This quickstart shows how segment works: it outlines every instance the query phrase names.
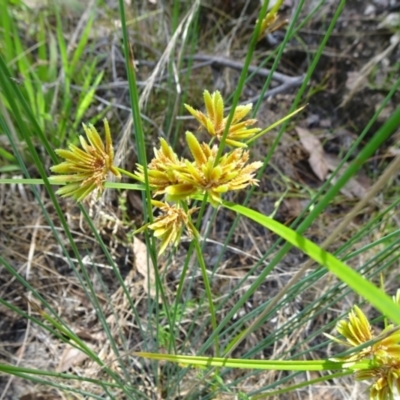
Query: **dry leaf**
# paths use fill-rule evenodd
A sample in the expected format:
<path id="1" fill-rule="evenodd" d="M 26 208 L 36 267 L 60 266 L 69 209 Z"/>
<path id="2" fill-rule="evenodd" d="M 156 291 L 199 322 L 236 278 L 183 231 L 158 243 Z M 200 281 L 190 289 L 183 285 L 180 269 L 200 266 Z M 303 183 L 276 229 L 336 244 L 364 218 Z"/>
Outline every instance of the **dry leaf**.
<path id="1" fill-rule="evenodd" d="M 62 353 L 60 361 L 56 369 L 56 372 L 64 372 L 68 370 L 72 367 L 81 364 L 84 360 L 88 358 L 88 355 L 85 354 L 81 351 L 73 347 L 67 345 L 64 349 L 63 353 Z"/>
<path id="2" fill-rule="evenodd" d="M 325 161 L 325 153 L 321 144 L 319 140 L 307 130 L 296 126 L 296 130 L 299 136 L 301 142 L 304 148 L 309 152 L 310 156 L 308 161 L 313 171 L 316 175 L 321 181 L 325 180 L 328 173 L 328 167 Z"/>
<path id="3" fill-rule="evenodd" d="M 289 198 L 283 200 L 283 204 L 285 207 L 284 212 L 286 216 L 287 213 L 287 216 L 291 218 L 295 218 L 299 216 L 307 206 L 308 204 L 308 200 L 302 200 L 295 198 Z"/>
<path id="4" fill-rule="evenodd" d="M 347 197 L 351 199 L 357 198 L 362 199 L 366 194 L 369 187 L 369 183 L 368 185 L 365 181 L 363 185 L 360 180 L 352 177 L 345 186 L 341 188 L 340 192 Z M 329 170 L 332 171 L 336 170 L 337 166 L 340 164 L 340 160 L 336 157 L 329 154 L 325 154 L 325 159 L 328 165 Z M 339 178 L 343 175 L 344 171 L 347 169 L 348 165 L 346 162 L 341 169 L 332 180 L 332 184 L 335 184 Z"/>
<path id="5" fill-rule="evenodd" d="M 299 136 L 301 142 L 304 147 L 310 154 L 309 163 L 314 173 L 322 180 L 328 179 L 328 172 L 335 171 L 340 162 L 335 156 L 325 153 L 319 140 L 307 130 L 296 126 L 296 130 Z M 361 178 L 357 179 L 354 177 L 349 180 L 349 182 L 340 190 L 342 194 L 351 199 L 358 198 L 360 199 L 364 197 L 369 187 L 369 183 L 365 182 L 361 182 Z M 345 164 L 332 181 L 332 185 L 336 183 L 348 166 Z"/>
<path id="6" fill-rule="evenodd" d="M 142 213 L 144 208 L 143 203 L 143 202 L 140 196 L 138 195 L 133 191 L 128 191 L 127 195 L 128 199 L 128 200 L 134 209 Z"/>
<path id="7" fill-rule="evenodd" d="M 134 236 L 133 243 L 133 250 L 135 257 L 135 263 L 138 271 L 144 278 L 143 283 L 143 287 L 146 293 L 150 295 L 154 299 L 156 295 L 156 283 L 154 271 L 154 267 L 149 256 L 148 257 L 146 245 L 141 241 Z M 150 291 L 148 290 L 150 286 Z"/>
<path id="8" fill-rule="evenodd" d="M 75 332 L 77 336 L 81 339 L 85 340 L 86 341 L 90 340 L 91 341 L 97 341 L 98 339 L 91 333 L 86 330 L 80 330 Z"/>

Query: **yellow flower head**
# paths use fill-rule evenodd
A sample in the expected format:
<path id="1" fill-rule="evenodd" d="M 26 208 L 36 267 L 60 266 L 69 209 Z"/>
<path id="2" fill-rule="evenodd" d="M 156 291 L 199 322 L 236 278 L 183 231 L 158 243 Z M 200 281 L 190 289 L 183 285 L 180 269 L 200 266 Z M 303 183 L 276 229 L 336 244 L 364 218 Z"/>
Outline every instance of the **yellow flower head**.
<path id="1" fill-rule="evenodd" d="M 169 201 L 179 201 L 197 193 L 202 194 L 209 193 L 211 203 L 215 206 L 221 201 L 221 194 L 233 190 L 239 190 L 251 185 L 257 185 L 258 180 L 254 178 L 255 171 L 262 166 L 261 162 L 248 163 L 249 153 L 240 149 L 236 149 L 222 156 L 217 165 L 214 166 L 218 151 L 217 146 L 211 147 L 206 143 L 200 144 L 191 132 L 186 132 L 186 138 L 190 152 L 194 159 L 194 163 L 187 160 L 180 160 L 165 141 L 161 138 L 161 148 L 154 150 L 155 156 L 148 166 L 148 175 L 149 183 L 155 195 L 166 194 Z M 140 181 L 144 182 L 144 171 L 143 166 L 138 165 L 138 169 L 135 175 Z"/>
<path id="2" fill-rule="evenodd" d="M 161 145 L 160 149 L 153 148 L 155 156 L 149 164 L 147 170 L 150 187 L 154 190 L 154 195 L 164 194 L 166 188 L 172 185 L 178 184 L 179 180 L 176 176 L 176 171 L 181 171 L 185 165 L 184 161 L 180 161 L 177 155 L 164 139 L 160 138 Z M 137 171 L 135 175 L 140 182 L 145 182 L 144 171 L 144 166 L 137 164 Z"/>
<path id="3" fill-rule="evenodd" d="M 215 165 L 218 150 L 216 146 L 211 148 L 207 143 L 200 144 L 191 132 L 186 132 L 186 139 L 190 150 L 195 161 L 193 163 L 186 161 L 186 168 L 176 172 L 176 176 L 180 182 L 176 185 L 172 185 L 166 188 L 167 199 L 175 201 L 181 200 L 192 194 L 197 192 L 202 193 L 207 192 L 210 198 L 211 203 L 215 206 L 221 201 L 221 194 L 229 191 L 242 189 L 250 185 L 257 185 L 258 181 L 254 177 L 255 171 L 262 166 L 262 162 L 256 162 L 246 165 L 249 158 L 249 153 L 240 149 L 236 149 L 222 156 L 217 164 Z"/>
<path id="4" fill-rule="evenodd" d="M 381 363 L 391 363 L 395 362 L 399 364 L 400 369 L 400 331 L 395 329 L 394 325 L 389 325 L 381 332 L 380 336 L 383 338 L 372 346 L 372 353 L 377 360 L 378 358 Z M 391 334 L 390 331 L 394 331 Z"/>
<path id="5" fill-rule="evenodd" d="M 346 338 L 349 343 L 353 346 L 357 346 L 362 344 L 372 339 L 372 330 L 368 320 L 364 313 L 356 306 L 354 306 L 352 311 L 349 312 L 349 321 L 343 320 L 339 321 L 337 325 L 337 331 Z"/>
<path id="6" fill-rule="evenodd" d="M 212 95 L 206 89 L 204 92 L 204 99 L 207 115 L 200 111 L 195 109 L 189 105 L 185 104 L 186 109 L 190 112 L 207 131 L 211 136 L 221 140 L 223 134 L 227 123 L 228 117 L 224 117 L 224 103 L 221 95 L 219 91 L 215 91 Z M 252 109 L 252 104 L 249 104 L 241 106 L 237 106 L 235 110 L 234 115 L 227 134 L 226 144 L 233 147 L 247 147 L 247 145 L 240 141 L 250 138 L 261 130 L 258 128 L 247 129 L 256 123 L 257 119 L 250 119 L 240 122 Z"/>
<path id="7" fill-rule="evenodd" d="M 97 131 L 93 125 L 83 125 L 88 141 L 82 136 L 80 136 L 81 149 L 70 143 L 69 150 L 57 149 L 56 153 L 67 161 L 51 167 L 51 171 L 62 175 L 51 177 L 51 182 L 55 184 L 67 184 L 56 192 L 56 193 L 64 197 L 70 196 L 79 201 L 83 200 L 88 194 L 98 188 L 99 196 L 104 189 L 104 184 L 110 172 L 120 179 L 120 174 L 117 168 L 113 165 L 114 157 L 114 153 L 108 121 L 104 118 L 105 138 L 105 145 L 102 141 Z"/>
<path id="8" fill-rule="evenodd" d="M 287 23 L 287 21 L 284 21 L 280 23 L 278 21 L 278 8 L 274 7 L 273 8 L 270 12 L 269 11 L 263 19 L 261 23 L 261 26 L 258 38 L 259 41 L 264 35 L 271 33 L 278 29 L 280 29 L 283 25 Z"/>
<path id="9" fill-rule="evenodd" d="M 196 208 L 192 208 L 187 212 L 178 205 L 171 205 L 158 201 L 153 200 L 152 204 L 157 207 L 162 211 L 162 215 L 155 218 L 154 222 L 147 226 L 154 231 L 154 235 L 162 240 L 159 252 L 160 256 L 169 245 L 177 246 L 181 237 L 183 229 L 186 227 L 190 236 L 198 236 L 198 233 L 189 216 L 198 209 Z"/>
<path id="10" fill-rule="evenodd" d="M 400 370 L 399 365 L 382 365 L 364 370 L 360 370 L 356 372 L 355 376 L 357 380 L 373 380 L 373 382 L 370 386 L 370 400 L 388 400 L 393 399 L 395 394 L 400 388 Z"/>
<path id="11" fill-rule="evenodd" d="M 386 400 L 393 399 L 395 392 L 400 389 L 400 332 L 396 329 L 394 325 L 388 325 L 378 336 L 374 336 L 373 332 L 368 320 L 362 311 L 355 305 L 349 315 L 349 319 L 340 321 L 337 325 L 338 332 L 346 338 L 347 342 L 342 341 L 329 335 L 325 335 L 338 342 L 350 346 L 356 347 L 372 340 L 374 341 L 371 345 L 348 356 L 340 359 L 336 358 L 335 361 L 356 361 L 364 359 L 369 359 L 372 363 L 371 367 L 356 372 L 356 379 L 361 380 L 374 380 L 370 387 L 370 400 Z M 393 298 L 396 303 L 398 300 L 398 294 Z"/>

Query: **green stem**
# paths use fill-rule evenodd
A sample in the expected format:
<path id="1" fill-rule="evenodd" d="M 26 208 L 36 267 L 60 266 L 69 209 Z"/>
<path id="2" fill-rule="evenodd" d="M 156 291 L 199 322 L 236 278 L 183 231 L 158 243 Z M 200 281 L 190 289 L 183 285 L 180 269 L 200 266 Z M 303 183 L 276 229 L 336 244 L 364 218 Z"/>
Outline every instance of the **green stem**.
<path id="1" fill-rule="evenodd" d="M 261 29 L 262 21 L 266 14 L 268 8 L 269 0 L 264 0 L 262 6 L 258 15 L 258 20 L 254 29 L 248 49 L 237 87 L 235 91 L 234 97 L 232 103 L 230 112 L 228 116 L 223 134 L 220 143 L 217 154 L 215 159 L 214 166 L 218 165 L 219 159 L 221 158 L 229 131 L 229 128 L 232 122 L 235 112 L 236 107 L 239 101 L 240 96 L 245 83 L 248 71 L 252 58 L 254 52 L 258 41 L 259 34 Z"/>
<path id="2" fill-rule="evenodd" d="M 118 167 L 116 167 L 116 168 L 121 174 L 129 177 L 136 180 L 141 182 L 138 176 L 130 172 Z"/>
<path id="3" fill-rule="evenodd" d="M 205 289 L 209 304 L 209 309 L 211 318 L 211 322 L 213 331 L 217 328 L 217 323 L 215 311 L 212 294 L 211 287 L 208 277 L 207 271 L 202 253 L 200 244 L 198 238 L 195 238 L 193 242 L 194 244 L 203 279 Z M 219 346 L 218 336 L 216 335 L 214 339 L 215 347 L 215 353 L 218 358 L 218 356 L 220 351 Z"/>
<path id="4" fill-rule="evenodd" d="M 173 315 L 173 327 L 175 326 L 178 306 L 179 300 L 182 296 L 183 286 L 189 265 L 190 259 L 192 255 L 193 251 L 194 244 L 194 240 L 190 245 L 186 257 L 184 265 L 179 282 L 178 287 L 176 294 L 176 298 L 174 310 Z M 207 200 L 208 196 L 206 192 L 203 196 L 200 209 L 199 214 L 197 218 L 196 227 L 197 231 L 200 232 L 200 227 L 203 216 L 207 205 Z M 182 207 L 188 212 L 188 208 L 185 202 L 181 202 Z"/>

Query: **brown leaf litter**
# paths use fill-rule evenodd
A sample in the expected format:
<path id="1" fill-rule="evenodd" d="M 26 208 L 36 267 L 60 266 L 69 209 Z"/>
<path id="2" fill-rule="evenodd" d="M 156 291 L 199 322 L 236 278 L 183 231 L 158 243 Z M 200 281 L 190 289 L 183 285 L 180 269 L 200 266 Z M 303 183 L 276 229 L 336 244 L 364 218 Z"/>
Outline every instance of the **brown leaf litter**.
<path id="1" fill-rule="evenodd" d="M 300 127 L 296 127 L 296 131 L 298 134 L 301 142 L 305 149 L 309 153 L 309 157 L 308 161 L 312 170 L 321 181 L 325 180 L 329 177 L 328 173 L 336 170 L 340 163 L 340 160 L 335 156 L 325 152 L 319 139 L 308 130 Z M 361 199 L 364 197 L 369 186 L 365 178 L 362 180 L 360 173 L 358 177 L 352 177 L 346 185 L 340 190 L 343 195 L 350 199 L 356 198 Z M 335 184 L 340 177 L 341 177 L 348 166 L 348 163 L 345 163 L 332 180 L 332 184 Z"/>

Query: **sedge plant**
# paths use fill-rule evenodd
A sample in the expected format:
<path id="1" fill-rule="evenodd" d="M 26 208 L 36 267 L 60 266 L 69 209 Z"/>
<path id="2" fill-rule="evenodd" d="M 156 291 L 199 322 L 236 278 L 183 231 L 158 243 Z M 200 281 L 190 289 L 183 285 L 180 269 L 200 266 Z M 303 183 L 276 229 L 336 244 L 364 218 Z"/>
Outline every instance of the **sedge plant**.
<path id="1" fill-rule="evenodd" d="M 276 7 L 267 15 L 268 1 L 263 2 L 230 112 L 224 113 L 224 102 L 219 92 L 204 92 L 205 110 L 181 104 L 197 121 L 210 140 L 202 142 L 194 132 L 186 131 L 184 140 L 189 150 L 189 158 L 180 157 L 171 144 L 178 141 L 181 130 L 169 124 L 167 130 L 175 135 L 172 140 L 161 138 L 151 160 L 147 163 L 134 66 L 124 12 L 124 3 L 120 1 L 120 13 L 138 152 L 139 163 L 133 172 L 120 168 L 115 160 L 111 132 L 107 120 L 104 121 L 104 134 L 89 123 L 83 128 L 87 138 L 71 137 L 73 142 L 68 148 L 49 153 L 53 161 L 52 176 L 48 177 L 31 140 L 30 125 L 38 135 L 44 128 L 42 123 L 35 125 L 35 116 L 18 95 L 20 91 L 13 81 L 8 81 L 7 63 L 1 63 L 0 80 L 6 105 L 37 164 L 42 180 L 31 179 L 16 145 L 12 149 L 27 179 L 2 179 L 2 183 L 30 183 L 40 205 L 41 198 L 34 185 L 45 183 L 71 246 L 73 255 L 64 247 L 65 239 L 58 239 L 64 255 L 74 271 L 104 330 L 114 360 L 107 364 L 67 325 L 43 296 L 16 272 L 4 257 L 0 258 L 3 268 L 35 298 L 29 302 L 37 313 L 32 316 L 2 298 L 2 304 L 38 326 L 50 335 L 82 352 L 97 364 L 100 374 L 93 379 L 70 373 L 58 373 L 0 364 L 0 372 L 30 379 L 38 384 L 52 385 L 56 390 L 74 392 L 64 382 L 78 382 L 77 396 L 100 398 L 100 392 L 109 398 L 147 398 L 145 393 L 133 381 L 137 375 L 130 368 L 131 353 L 122 327 L 116 337 L 112 332 L 92 281 L 50 185 L 62 185 L 57 195 L 74 198 L 103 251 L 127 300 L 138 331 L 146 346 L 151 342 L 153 328 L 162 341 L 135 356 L 179 363 L 175 368 L 170 364 L 150 363 L 146 372 L 166 399 L 178 395 L 190 398 L 217 398 L 220 392 L 236 392 L 242 381 L 225 378 L 230 368 L 251 369 L 253 375 L 262 370 L 291 371 L 291 375 L 247 392 L 240 397 L 262 398 L 266 395 L 279 395 L 314 383 L 355 373 L 356 378 L 369 382 L 371 398 L 390 399 L 398 383 L 397 327 L 400 323 L 398 301 L 394 301 L 371 283 L 376 273 L 389 268 L 398 261 L 399 246 L 395 230 L 369 243 L 363 251 L 377 250 L 358 272 L 347 265 L 358 254 L 351 249 L 371 230 L 389 229 L 392 214 L 398 205 L 395 201 L 376 216 L 333 255 L 306 239 L 304 232 L 356 171 L 371 156 L 399 123 L 399 109 L 371 139 L 365 140 L 368 130 L 400 84 L 396 82 L 344 160 L 352 156 L 358 143 L 364 140 L 366 144 L 358 156 L 336 183 L 329 188 L 329 181 L 310 200 L 310 209 L 289 228 L 249 207 L 225 201 L 230 191 L 246 190 L 250 196 L 284 131 L 290 116 L 296 111 L 344 3 L 340 2 L 308 70 L 302 86 L 282 124 L 278 135 L 264 160 L 251 160 L 251 146 L 272 127 L 258 129 L 253 113 L 259 108 L 262 96 L 256 106 L 238 106 L 241 89 L 249 78 L 247 71 L 257 42 L 276 20 Z M 150 265 L 156 275 L 158 294 L 163 303 L 162 312 L 149 297 L 148 321 L 143 321 L 119 271 L 86 211 L 86 200 L 97 197 L 109 188 L 142 190 L 145 194 L 145 223 L 135 234 L 144 233 L 153 264 L 157 265 L 157 252 L 152 252 L 152 244 L 157 242 L 159 258 L 170 260 L 187 233 L 191 243 L 174 301 L 171 306 L 157 268 Z M 203 252 L 207 234 L 198 227 L 209 203 L 212 216 L 224 207 L 242 218 L 249 218 L 280 237 L 244 278 L 221 299 L 215 299 L 212 286 L 215 269 L 206 268 Z M 302 339 L 295 342 L 290 350 L 276 355 L 270 360 L 256 360 L 257 356 L 291 332 L 297 331 L 353 291 L 382 313 L 391 323 L 375 335 L 359 308 L 352 308 L 348 321 L 343 315 L 336 327 L 344 339 L 329 338 L 348 349 L 346 353 L 324 359 L 310 359 L 304 349 L 309 344 Z M 320 265 L 296 281 L 277 305 L 268 310 L 270 300 L 264 301 L 255 309 L 236 319 L 244 304 L 262 285 L 272 270 L 289 250 L 291 246 L 295 246 Z M 325 295 L 286 320 L 285 324 L 235 359 L 229 355 L 248 335 L 290 304 L 290 300 L 323 278 L 328 271 L 339 279 Z M 190 249 L 194 249 L 206 293 L 206 308 L 200 298 L 184 341 L 177 340 L 179 330 L 188 316 L 181 302 L 186 301 L 191 283 L 186 274 L 196 274 L 197 268 L 186 268 L 190 260 Z M 299 2 L 282 44 L 273 53 L 275 70 L 288 42 L 306 21 L 321 10 L 321 0 L 303 21 L 299 17 L 304 1 Z M 314 380 L 283 389 L 275 388 L 300 371 L 330 372 Z M 61 19 L 57 18 L 57 35 L 62 55 L 63 68 L 68 71 L 68 59 L 61 29 Z M 182 381 L 191 377 L 195 366 L 203 368 L 189 388 L 182 389 Z M 74 116 L 73 129 L 77 128 L 88 104 L 87 100 Z M 2 118 L 0 126 L 14 144 L 9 122 Z M 245 285 L 246 290 L 226 313 L 227 304 Z M 178 24 L 178 12 L 183 3 L 174 2 L 174 25 Z M 332 330 L 327 325 L 307 338 Z M 139 184 L 119 183 L 123 175 Z M 68 93 L 71 74 L 67 74 L 64 93 Z M 43 212 L 52 228 L 54 224 L 43 205 Z M 89 382 L 96 386 L 96 391 L 86 391 Z M 171 107 L 167 112 L 172 122 L 175 111 Z M 273 74 L 266 81 L 262 93 L 267 90 Z M 205 315 L 211 316 L 201 325 L 197 322 Z M 67 99 L 62 103 L 69 112 L 71 104 Z M 160 327 L 160 320 L 167 321 L 167 329 Z M 65 135 L 66 120 L 60 124 Z M 101 273 L 96 273 L 97 281 L 102 282 Z M 251 330 L 247 328 L 252 322 L 258 322 Z M 107 304 L 113 304 L 113 298 L 107 297 Z M 174 88 L 175 82 L 171 77 L 170 88 Z M 118 321 L 118 307 L 113 310 Z M 109 182 L 110 175 L 119 181 Z M 79 56 L 73 57 L 75 67 Z M 190 37 L 197 36 L 194 28 Z M 154 314 L 155 324 L 149 323 Z M 196 46 L 188 42 L 192 51 Z M 198 21 L 197 13 L 191 20 Z M 88 65 L 94 75 L 95 68 Z"/>
<path id="2" fill-rule="evenodd" d="M 398 293 L 393 302 L 370 283 L 337 259 L 299 235 L 276 222 L 249 209 L 223 201 L 222 196 L 229 191 L 242 189 L 249 185 L 257 185 L 258 181 L 253 176 L 262 163 L 257 161 L 250 164 L 246 141 L 250 141 L 261 129 L 253 127 L 255 119 L 243 120 L 250 111 L 252 105 L 240 106 L 234 111 L 232 123 L 227 130 L 226 144 L 234 147 L 217 158 L 219 141 L 224 130 L 227 118 L 223 115 L 224 103 L 221 94 L 217 91 L 211 94 L 205 90 L 204 95 L 206 114 L 186 104 L 186 109 L 195 117 L 211 138 L 210 143 L 200 143 L 194 134 L 187 131 L 185 136 L 193 161 L 178 156 L 163 138 L 159 149 L 154 149 L 154 157 L 147 167 L 148 180 L 153 196 L 162 198 L 152 200 L 152 205 L 162 213 L 135 233 L 148 229 L 160 240 L 159 257 L 170 246 L 178 247 L 184 229 L 196 243 L 197 255 L 207 293 L 213 328 L 217 330 L 217 321 L 214 309 L 211 288 L 200 247 L 201 237 L 192 219 L 198 208 L 191 206 L 193 198 L 202 198 L 205 194 L 212 207 L 224 206 L 255 220 L 297 246 L 321 264 L 325 266 L 393 320 L 394 324 L 388 325 L 379 336 L 374 337 L 368 320 L 356 305 L 349 315 L 349 322 L 343 320 L 338 323 L 337 330 L 348 342 L 328 336 L 339 343 L 356 347 L 350 356 L 314 362 L 313 367 L 306 362 L 295 363 L 288 361 L 284 366 L 276 362 L 256 363 L 219 357 L 220 351 L 219 342 L 215 341 L 215 357 L 209 358 L 199 357 L 169 356 L 140 352 L 138 356 L 173 361 L 188 365 L 204 365 L 224 367 L 257 368 L 269 369 L 273 367 L 312 369 L 347 369 L 356 371 L 356 380 L 371 379 L 370 394 L 371 399 L 390 399 L 400 384 L 400 337 L 396 326 L 400 323 Z M 52 167 L 52 171 L 59 174 L 50 178 L 53 184 L 66 184 L 56 192 L 63 197 L 70 196 L 81 202 L 93 192 L 97 192 L 97 196 L 103 192 L 109 172 L 119 178 L 124 175 L 145 183 L 144 166 L 138 164 L 135 172 L 126 171 L 113 165 L 113 149 L 108 121 L 104 119 L 105 143 L 101 141 L 100 136 L 94 127 L 84 125 L 87 141 L 80 136 L 82 150 L 72 144 L 68 150 L 56 150 L 57 154 L 67 161 Z"/>

